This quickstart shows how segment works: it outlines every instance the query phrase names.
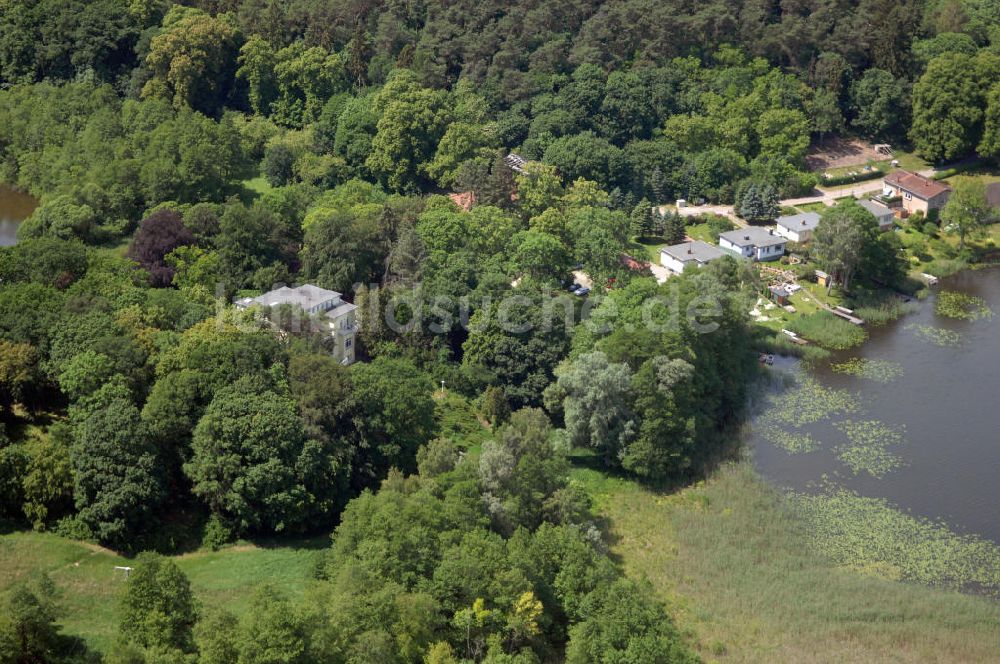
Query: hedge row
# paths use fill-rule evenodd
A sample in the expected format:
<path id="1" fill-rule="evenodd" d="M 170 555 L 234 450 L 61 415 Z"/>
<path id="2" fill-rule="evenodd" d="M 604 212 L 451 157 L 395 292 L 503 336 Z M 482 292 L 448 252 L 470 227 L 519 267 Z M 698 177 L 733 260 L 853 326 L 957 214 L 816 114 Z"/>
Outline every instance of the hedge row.
<path id="1" fill-rule="evenodd" d="M 878 167 L 870 171 L 864 171 L 828 178 L 819 178 L 820 185 L 828 187 L 855 183 L 869 180 L 886 176 L 886 172 Z"/>

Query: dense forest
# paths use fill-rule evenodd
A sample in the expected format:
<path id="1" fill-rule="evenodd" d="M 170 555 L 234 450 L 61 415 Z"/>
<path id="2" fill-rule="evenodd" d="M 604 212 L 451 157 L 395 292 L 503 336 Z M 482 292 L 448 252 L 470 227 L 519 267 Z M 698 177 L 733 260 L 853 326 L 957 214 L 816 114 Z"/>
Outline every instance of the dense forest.
<path id="1" fill-rule="evenodd" d="M 693 659 L 661 605 L 610 561 L 586 492 L 569 479 L 569 453 L 583 450 L 602 466 L 652 482 L 696 479 L 722 451 L 727 428 L 739 421 L 757 359 L 746 315 L 755 275 L 731 258 L 660 284 L 623 257 L 636 234 L 683 238 L 683 220 L 650 215 L 651 206 L 680 197 L 730 203 L 752 190 L 793 197 L 816 184 L 804 161 L 811 142 L 848 132 L 912 147 L 930 161 L 1000 153 L 1000 7 L 985 0 L 612 1 L 502 2 L 292 1 L 41 0 L 0 2 L 0 180 L 35 195 L 41 205 L 19 228 L 17 246 L 0 249 L 0 517 L 17 527 L 45 529 L 131 553 L 222 546 L 238 538 L 334 532 L 311 594 L 299 605 L 264 590 L 247 616 L 201 612 L 171 561 L 143 553 L 124 601 L 120 644 L 105 661 L 126 662 L 685 662 Z M 361 310 L 359 362 L 346 368 L 333 359 L 320 321 L 289 322 L 289 311 L 237 311 L 231 300 L 285 283 L 310 283 L 346 294 Z M 9 617 L 0 619 L 0 663 L 97 660 L 54 632 L 50 592 L 41 581 L 6 598 Z M 573 268 L 583 269 L 602 290 L 587 300 L 565 293 Z M 690 311 L 711 300 L 711 335 Z M 471 193 L 460 207 L 449 192 Z M 512 169 L 511 151 L 527 161 Z"/>

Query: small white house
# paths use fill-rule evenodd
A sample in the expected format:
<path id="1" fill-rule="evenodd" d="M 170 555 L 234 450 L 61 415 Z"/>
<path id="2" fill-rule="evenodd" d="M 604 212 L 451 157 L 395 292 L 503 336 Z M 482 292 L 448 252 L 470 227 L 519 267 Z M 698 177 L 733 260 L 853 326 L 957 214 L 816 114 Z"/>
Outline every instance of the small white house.
<path id="1" fill-rule="evenodd" d="M 687 265 L 696 265 L 701 266 L 713 260 L 728 255 L 722 249 L 698 240 L 694 240 L 662 248 L 660 252 L 660 263 L 672 273 L 679 274 L 683 272 Z"/>
<path id="2" fill-rule="evenodd" d="M 739 256 L 759 261 L 777 260 L 784 254 L 788 239 L 775 234 L 773 230 L 749 226 L 720 234 L 719 246 Z"/>
<path id="3" fill-rule="evenodd" d="M 894 224 L 894 214 L 892 210 L 885 206 L 870 200 L 863 199 L 858 201 L 860 205 L 874 215 L 877 219 L 880 230 L 885 231 L 891 230 Z"/>
<path id="4" fill-rule="evenodd" d="M 776 233 L 781 236 L 793 242 L 802 243 L 810 241 L 814 231 L 820 221 L 820 215 L 815 212 L 808 212 L 799 214 L 779 217 L 776 221 Z"/>

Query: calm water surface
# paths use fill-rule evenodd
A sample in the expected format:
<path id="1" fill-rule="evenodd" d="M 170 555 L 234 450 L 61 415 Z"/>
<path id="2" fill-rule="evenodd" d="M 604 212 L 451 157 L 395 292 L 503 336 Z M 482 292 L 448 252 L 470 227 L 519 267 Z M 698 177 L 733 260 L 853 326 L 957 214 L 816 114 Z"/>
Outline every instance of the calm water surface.
<path id="1" fill-rule="evenodd" d="M 822 385 L 850 390 L 861 396 L 861 411 L 834 417 L 802 428 L 822 443 L 821 450 L 793 455 L 750 433 L 757 467 L 775 485 L 802 491 L 817 491 L 824 478 L 868 496 L 881 497 L 914 514 L 944 520 L 956 531 L 980 534 L 1000 543 L 1000 268 L 966 272 L 945 281 L 935 288 L 964 292 L 984 298 L 995 313 L 994 318 L 968 322 L 939 317 L 934 312 L 934 295 L 919 305 L 921 309 L 883 328 L 870 328 L 871 338 L 864 346 L 835 355 L 833 363 L 856 357 L 887 360 L 901 364 L 904 374 L 887 384 L 835 373 L 826 362 L 809 371 Z M 863 472 L 856 476 L 836 458 L 831 448 L 847 439 L 832 423 L 846 419 L 879 420 L 892 425 L 905 425 L 907 443 L 894 449 L 907 463 L 878 480 Z M 926 325 L 960 331 L 963 340 L 959 347 L 939 347 L 918 336 L 911 324 Z M 793 362 L 778 363 L 784 370 L 795 370 Z"/>
<path id="2" fill-rule="evenodd" d="M 5 185 L 0 184 L 0 246 L 13 246 L 16 242 L 16 231 L 19 224 L 32 213 L 37 206 L 37 201 L 29 195 L 17 191 Z"/>

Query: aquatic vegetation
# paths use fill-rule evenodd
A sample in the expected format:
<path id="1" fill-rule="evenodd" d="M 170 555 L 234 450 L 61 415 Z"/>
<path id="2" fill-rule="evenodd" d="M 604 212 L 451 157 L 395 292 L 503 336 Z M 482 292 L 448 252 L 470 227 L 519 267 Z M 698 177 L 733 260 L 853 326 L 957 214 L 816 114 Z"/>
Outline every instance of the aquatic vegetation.
<path id="1" fill-rule="evenodd" d="M 849 443 L 834 447 L 834 451 L 840 460 L 852 470 L 856 475 L 863 471 L 878 478 L 904 465 L 904 459 L 889 449 L 901 445 L 905 438 L 905 428 L 901 426 L 894 426 L 875 420 L 857 421 L 847 420 L 834 425 L 848 436 Z"/>
<path id="2" fill-rule="evenodd" d="M 807 432 L 790 432 L 767 422 L 755 427 L 756 434 L 789 454 L 808 453 L 819 449 L 820 443 Z"/>
<path id="3" fill-rule="evenodd" d="M 842 488 L 835 488 L 818 495 L 791 493 L 786 496 L 787 505 L 803 520 L 809 540 L 818 549 L 839 564 L 866 573 L 951 588 L 975 587 L 991 594 L 1000 594 L 1000 546 L 981 537 L 955 533 L 944 523 L 906 514 L 883 499 L 866 497 Z"/>
<path id="4" fill-rule="evenodd" d="M 846 362 L 831 365 L 831 369 L 835 372 L 872 380 L 882 383 L 889 383 L 902 375 L 903 371 L 900 364 L 892 361 L 863 358 L 852 358 Z"/>
<path id="5" fill-rule="evenodd" d="M 769 407 L 767 414 L 759 420 L 764 424 L 783 425 L 799 427 L 820 421 L 834 415 L 856 412 L 860 407 L 860 400 L 857 395 L 846 390 L 824 387 L 811 377 L 803 376 L 797 380 L 796 386 L 781 393 L 768 395 Z"/>
<path id="6" fill-rule="evenodd" d="M 832 314 L 827 311 L 821 311 L 798 317 L 789 323 L 788 327 L 797 334 L 828 349 L 841 350 L 860 345 L 867 339 L 867 333 L 862 327 L 855 325 Z"/>
<path id="7" fill-rule="evenodd" d="M 916 324 L 909 324 L 903 329 L 914 330 L 917 336 L 928 342 L 941 347 L 956 347 L 962 344 L 962 335 L 956 331 L 926 325 Z"/>
<path id="8" fill-rule="evenodd" d="M 993 313 L 986 301 L 979 297 L 952 291 L 942 291 L 938 294 L 935 306 L 935 312 L 939 315 L 950 318 L 965 320 L 977 320 L 983 318 L 991 318 Z"/>
<path id="9" fill-rule="evenodd" d="M 874 327 L 882 326 L 903 316 L 914 311 L 918 308 L 916 303 L 911 301 L 904 301 L 897 297 L 893 297 L 879 300 L 862 306 L 856 306 L 853 313 L 864 320 L 867 325 Z"/>

